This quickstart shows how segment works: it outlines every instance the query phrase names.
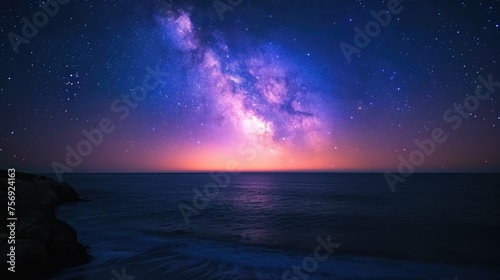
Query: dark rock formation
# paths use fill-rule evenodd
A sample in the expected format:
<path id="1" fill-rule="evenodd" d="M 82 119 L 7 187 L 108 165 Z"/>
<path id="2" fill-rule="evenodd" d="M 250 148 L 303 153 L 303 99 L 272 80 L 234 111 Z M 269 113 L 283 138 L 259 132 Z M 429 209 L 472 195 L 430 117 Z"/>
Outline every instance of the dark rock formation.
<path id="1" fill-rule="evenodd" d="M 66 183 L 61 183 L 44 176 L 16 172 L 15 181 L 15 208 L 17 220 L 16 224 L 15 253 L 16 257 L 15 266 L 15 274 L 6 270 L 9 266 L 7 256 L 12 245 L 7 243 L 9 234 L 7 226 L 0 227 L 0 259 L 4 271 L 0 274 L 0 279 L 47 279 L 62 268 L 84 264 L 91 259 L 84 246 L 78 243 L 76 231 L 70 226 L 55 216 L 55 207 L 61 203 L 82 200 L 76 192 Z M 0 181 L 1 185 L 0 192 L 0 217 L 3 225 L 7 220 L 7 206 L 8 174 L 6 170 L 0 170 Z"/>

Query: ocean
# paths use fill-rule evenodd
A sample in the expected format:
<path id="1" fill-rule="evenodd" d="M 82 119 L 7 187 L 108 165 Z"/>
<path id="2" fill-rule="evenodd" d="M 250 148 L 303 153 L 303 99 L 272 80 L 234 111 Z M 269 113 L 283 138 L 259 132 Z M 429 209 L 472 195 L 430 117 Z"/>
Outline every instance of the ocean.
<path id="1" fill-rule="evenodd" d="M 500 280 L 500 174 L 413 174 L 392 193 L 382 174 L 332 173 L 245 173 L 230 175 L 228 186 L 213 188 L 213 177 L 206 173 L 180 173 L 174 174 L 66 174 L 65 179 L 80 195 L 87 197 L 88 201 L 65 204 L 58 207 L 57 216 L 76 229 L 80 242 L 88 247 L 93 260 L 82 266 L 66 269 L 52 279 L 58 280 L 77 279 L 147 280 L 162 279 L 383 279 L 487 279 Z"/>

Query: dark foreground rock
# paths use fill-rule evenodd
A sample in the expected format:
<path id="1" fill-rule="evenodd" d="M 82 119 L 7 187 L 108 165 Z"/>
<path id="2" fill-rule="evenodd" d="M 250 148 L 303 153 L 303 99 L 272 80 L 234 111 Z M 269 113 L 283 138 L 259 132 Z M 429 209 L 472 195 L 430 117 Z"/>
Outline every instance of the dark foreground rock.
<path id="1" fill-rule="evenodd" d="M 66 223 L 58 219 L 55 215 L 55 208 L 62 203 L 82 200 L 76 192 L 66 183 L 61 183 L 44 176 L 16 172 L 15 181 L 15 210 L 17 219 L 16 224 L 15 247 L 15 273 L 9 272 L 8 255 L 13 244 L 8 244 L 10 229 L 3 225 L 0 231 L 0 259 L 4 271 L 0 272 L 1 279 L 47 279 L 62 268 L 84 264 L 91 259 L 83 245 L 78 243 L 76 231 Z M 7 223 L 8 189 L 7 170 L 0 170 L 0 205 L 2 209 L 0 213 L 1 224 Z"/>

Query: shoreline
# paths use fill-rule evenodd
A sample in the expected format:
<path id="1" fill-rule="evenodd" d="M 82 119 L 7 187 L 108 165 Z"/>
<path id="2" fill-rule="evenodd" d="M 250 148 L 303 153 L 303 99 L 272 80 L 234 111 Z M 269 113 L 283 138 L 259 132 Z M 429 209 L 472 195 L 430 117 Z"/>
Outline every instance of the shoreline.
<path id="1" fill-rule="evenodd" d="M 56 216 L 56 208 L 63 203 L 86 201 L 69 184 L 57 182 L 48 177 L 20 172 L 15 172 L 15 183 L 8 183 L 7 170 L 1 170 L 0 179 L 3 184 L 9 186 L 9 195 L 15 192 L 15 196 L 9 196 L 9 200 L 15 210 L 15 217 L 10 219 L 16 220 L 11 232 L 15 232 L 15 240 L 8 240 L 8 234 L 4 234 L 4 228 L 0 233 L 0 249 L 1 255 L 0 259 L 5 266 L 14 267 L 9 270 L 5 267 L 3 274 L 7 279 L 12 278 L 49 279 L 64 268 L 85 264 L 91 260 L 86 247 L 78 242 L 78 235 L 74 228 Z M 0 192 L 2 205 L 7 205 L 7 191 L 2 188 Z"/>

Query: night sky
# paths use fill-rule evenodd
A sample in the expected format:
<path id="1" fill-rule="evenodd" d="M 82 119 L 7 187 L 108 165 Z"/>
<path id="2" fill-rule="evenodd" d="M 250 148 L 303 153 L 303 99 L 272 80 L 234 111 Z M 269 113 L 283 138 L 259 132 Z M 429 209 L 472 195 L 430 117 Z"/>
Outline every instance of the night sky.
<path id="1" fill-rule="evenodd" d="M 77 172 L 127 172 L 200 171 L 225 169 L 227 165 L 237 165 L 244 170 L 384 171 L 397 169 L 401 157 L 409 159 L 411 152 L 419 148 L 415 142 L 430 139 L 437 128 L 443 134 L 416 169 L 420 171 L 500 171 L 500 86 L 493 81 L 500 81 L 500 1 L 402 1 L 389 22 L 382 22 L 379 33 L 372 23 L 370 42 L 360 48 L 354 41 L 357 27 L 364 33 L 366 24 L 375 20 L 370 11 L 388 10 L 389 1 L 240 1 L 210 1 L 68 1 L 60 0 L 58 11 L 43 26 L 43 13 L 36 20 L 41 26 L 36 34 L 29 28 L 23 33 L 23 16 L 32 24 L 34 15 L 43 9 L 34 1 L 4 3 L 0 13 L 1 53 L 0 91 L 1 107 L 0 168 L 15 168 L 31 172 L 53 172 L 55 166 Z M 347 59 L 340 46 L 344 42 L 352 52 Z M 80 154 L 80 160 L 66 156 L 70 149 Z"/>

